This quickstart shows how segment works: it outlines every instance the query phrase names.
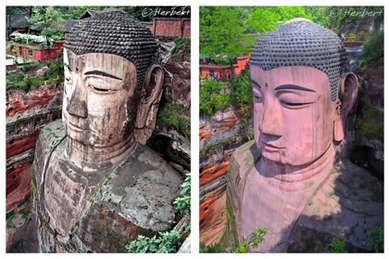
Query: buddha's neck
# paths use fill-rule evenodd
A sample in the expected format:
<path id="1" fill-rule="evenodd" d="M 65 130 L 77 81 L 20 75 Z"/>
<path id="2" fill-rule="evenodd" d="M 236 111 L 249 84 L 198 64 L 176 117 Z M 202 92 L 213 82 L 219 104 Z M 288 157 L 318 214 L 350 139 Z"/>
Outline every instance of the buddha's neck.
<path id="1" fill-rule="evenodd" d="M 132 134 L 124 140 L 112 146 L 100 148 L 97 148 L 93 146 L 85 145 L 75 140 L 68 137 L 66 147 L 66 154 L 69 160 L 72 161 L 73 165 L 85 171 L 94 171 L 111 168 L 115 166 L 128 157 L 135 147 L 137 143 L 136 143 L 134 135 Z"/>
<path id="2" fill-rule="evenodd" d="M 315 179 L 326 177 L 333 167 L 335 152 L 333 145 L 331 144 L 324 154 L 320 156 L 317 160 L 307 165 L 299 166 L 293 166 L 285 164 L 281 164 L 267 159 L 262 157 L 258 162 L 256 166 L 260 174 L 271 180 L 275 184 L 279 186 L 283 189 L 290 191 L 302 190 L 309 186 L 307 183 L 315 182 Z"/>

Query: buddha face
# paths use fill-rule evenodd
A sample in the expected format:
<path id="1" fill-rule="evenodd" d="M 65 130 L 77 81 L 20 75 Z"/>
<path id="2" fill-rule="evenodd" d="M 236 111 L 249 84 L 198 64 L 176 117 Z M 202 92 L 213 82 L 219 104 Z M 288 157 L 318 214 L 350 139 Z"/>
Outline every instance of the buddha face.
<path id="1" fill-rule="evenodd" d="M 336 103 L 330 100 L 328 76 L 323 72 L 315 68 L 303 66 L 280 67 L 265 71 L 258 66 L 252 64 L 250 67 L 254 109 L 254 132 L 256 144 L 261 151 L 263 157 L 272 161 L 293 166 L 306 165 L 312 163 L 324 153 L 333 142 L 333 128 L 336 110 Z"/>
<path id="2" fill-rule="evenodd" d="M 119 143 L 125 139 L 133 132 L 139 100 L 136 90 L 136 69 L 133 63 L 119 56 L 110 54 L 98 53 L 91 53 L 77 56 L 70 50 L 64 49 L 64 66 L 65 74 L 63 108 L 63 119 L 67 127 L 67 135 L 72 139 L 85 145 L 100 148 L 109 147 Z"/>

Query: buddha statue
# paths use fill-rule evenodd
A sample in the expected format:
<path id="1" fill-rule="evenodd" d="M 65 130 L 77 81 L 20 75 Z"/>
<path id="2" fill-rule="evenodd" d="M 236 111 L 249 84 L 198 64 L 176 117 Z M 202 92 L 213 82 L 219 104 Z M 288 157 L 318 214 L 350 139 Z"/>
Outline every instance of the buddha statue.
<path id="1" fill-rule="evenodd" d="M 154 63 L 157 47 L 156 42 L 150 31 L 134 18 L 119 10 L 109 10 L 100 12 L 88 11 L 78 20 L 72 20 L 67 22 L 63 55 L 64 69 L 64 89 L 62 119 L 52 122 L 42 129 L 36 148 L 34 164 L 34 205 L 39 227 L 38 236 L 41 252 L 124 252 L 126 243 L 137 238 L 139 234 L 149 236 L 172 227 L 176 219 L 172 201 L 179 193 L 182 177 L 165 161 L 145 144 L 155 127 L 157 111 L 162 92 L 163 70 L 159 65 Z"/>
<path id="2" fill-rule="evenodd" d="M 250 61 L 250 77 L 253 94 L 253 110 L 254 140 L 243 145 L 233 153 L 228 173 L 227 194 L 227 204 L 234 217 L 236 242 L 242 242 L 260 225 L 268 228 L 264 242 L 251 251 L 256 252 L 285 252 L 288 245 L 288 239 L 301 212 L 315 193 L 326 180 L 334 166 L 335 146 L 344 139 L 344 122 L 356 99 L 358 80 L 356 74 L 344 72 L 345 52 L 342 41 L 331 31 L 309 20 L 297 18 L 287 22 L 271 32 L 260 36 L 251 54 Z"/>

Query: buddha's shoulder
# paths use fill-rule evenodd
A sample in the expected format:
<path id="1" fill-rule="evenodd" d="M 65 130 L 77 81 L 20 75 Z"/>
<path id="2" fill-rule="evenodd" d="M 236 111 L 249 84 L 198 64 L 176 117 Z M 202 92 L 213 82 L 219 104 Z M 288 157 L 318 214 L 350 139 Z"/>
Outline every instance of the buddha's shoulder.
<path id="1" fill-rule="evenodd" d="M 246 171 L 253 167 L 258 160 L 261 156 L 260 152 L 257 147 L 255 143 L 255 139 L 250 141 L 242 145 L 234 151 L 231 157 L 231 167 L 238 167 L 234 169 L 236 170 L 237 169 Z"/>
<path id="2" fill-rule="evenodd" d="M 134 149 L 123 162 L 118 166 L 123 168 L 127 168 L 127 170 L 133 169 L 137 169 L 140 171 L 154 170 L 158 170 L 164 172 L 172 172 L 177 173 L 176 170 L 171 167 L 167 162 L 160 154 L 156 152 L 146 145 L 144 145 L 137 143 Z"/>
<path id="3" fill-rule="evenodd" d="M 180 187 L 183 179 L 178 172 L 174 169 L 159 155 L 147 146 L 137 144 L 132 153 L 128 155 L 127 159 L 106 176 L 101 188 L 102 197 L 98 198 L 101 205 L 110 209 L 135 224 L 145 229 L 156 231 L 160 231 L 166 228 L 170 227 L 175 217 L 175 213 L 172 205 L 174 198 L 178 196 L 180 192 Z"/>
<path id="4" fill-rule="evenodd" d="M 39 137 L 39 141 L 49 145 L 50 146 L 56 146 L 54 145 L 59 143 L 58 142 L 66 136 L 66 129 L 65 125 L 61 119 L 58 119 L 47 124 L 43 127 L 41 129 Z"/>

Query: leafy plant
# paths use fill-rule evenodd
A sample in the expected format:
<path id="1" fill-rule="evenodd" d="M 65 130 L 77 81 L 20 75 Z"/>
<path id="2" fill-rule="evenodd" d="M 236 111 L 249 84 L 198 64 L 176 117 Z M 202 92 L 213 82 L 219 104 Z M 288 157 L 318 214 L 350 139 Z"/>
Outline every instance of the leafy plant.
<path id="1" fill-rule="evenodd" d="M 14 220 L 15 214 L 12 210 L 10 213 L 9 211 L 6 215 L 6 225 L 7 229 L 10 228 L 15 228 L 15 226 L 12 222 L 13 218 Z"/>
<path id="2" fill-rule="evenodd" d="M 363 52 L 362 62 L 361 66 L 363 65 L 367 65 L 378 61 L 379 59 L 384 57 L 384 32 L 382 31 L 378 31 L 369 38 L 368 39 L 364 45 Z"/>
<path id="3" fill-rule="evenodd" d="M 245 32 L 244 19 L 241 18 L 245 15 L 241 7 L 223 6 L 219 6 L 217 7 L 200 7 L 200 52 L 201 56 L 208 56 L 218 63 L 225 59 L 230 63 L 231 63 L 236 56 L 246 55 L 253 45 L 255 38 L 250 35 L 243 33 Z"/>
<path id="4" fill-rule="evenodd" d="M 219 110 L 224 109 L 230 105 L 231 101 L 231 95 L 223 93 L 223 88 L 226 85 L 221 82 L 213 79 L 209 79 L 204 81 L 200 86 L 200 110 L 207 112 L 211 116 L 214 114 L 215 110 Z"/>
<path id="5" fill-rule="evenodd" d="M 230 83 L 232 90 L 232 99 L 233 103 L 242 105 L 246 105 L 252 102 L 252 90 L 249 75 L 249 71 L 247 70 L 243 70 L 240 74 L 232 77 L 230 81 Z"/>
<path id="6" fill-rule="evenodd" d="M 378 110 L 369 104 L 368 98 L 369 97 L 365 96 L 361 98 L 360 104 L 361 108 L 361 112 L 357 114 L 356 123 L 356 137 L 359 141 L 364 137 L 372 138 L 376 138 L 383 141 L 384 137 L 384 116 L 383 111 Z"/>
<path id="7" fill-rule="evenodd" d="M 375 251 L 379 253 L 383 253 L 384 251 L 384 230 L 383 226 L 378 226 L 368 232 L 368 239 L 370 242 L 370 243 L 374 245 Z"/>
<path id="8" fill-rule="evenodd" d="M 220 253 L 224 252 L 224 251 L 220 243 L 218 243 L 207 246 L 203 243 L 201 241 L 200 246 L 200 252 L 203 253 Z"/>
<path id="9" fill-rule="evenodd" d="M 173 206 L 175 211 L 180 213 L 182 215 L 186 215 L 190 214 L 191 199 L 190 194 L 191 194 L 190 190 L 191 186 L 191 176 L 189 172 L 181 186 L 181 193 L 180 191 L 181 196 L 177 197 L 173 202 Z"/>
<path id="10" fill-rule="evenodd" d="M 186 114 L 190 111 L 182 105 L 178 104 L 170 103 L 166 103 L 165 105 L 161 107 L 158 113 L 158 120 L 170 126 L 172 126 L 187 136 L 190 136 L 190 121 L 186 118 L 190 116 Z"/>
<path id="11" fill-rule="evenodd" d="M 234 250 L 235 253 L 244 253 L 248 252 L 250 248 L 255 248 L 259 246 L 259 244 L 263 242 L 264 241 L 264 237 L 267 231 L 267 227 L 258 227 L 250 234 L 248 238 L 238 245 Z"/>
<path id="12" fill-rule="evenodd" d="M 124 246 L 129 253 L 175 253 L 178 249 L 181 244 L 181 235 L 175 230 L 171 230 L 173 231 L 159 232 L 159 236 L 147 237 L 140 234 L 137 239 Z"/>
<path id="13" fill-rule="evenodd" d="M 327 247 L 325 248 L 324 252 L 329 253 L 346 253 L 347 251 L 345 249 L 345 241 L 342 240 L 338 238 L 336 238 L 336 239 L 329 243 Z"/>

